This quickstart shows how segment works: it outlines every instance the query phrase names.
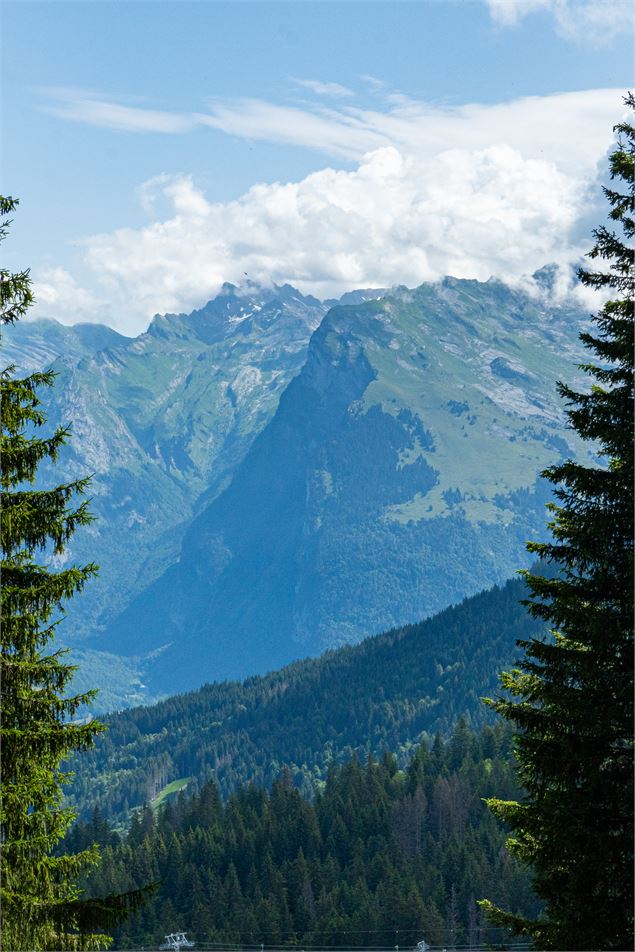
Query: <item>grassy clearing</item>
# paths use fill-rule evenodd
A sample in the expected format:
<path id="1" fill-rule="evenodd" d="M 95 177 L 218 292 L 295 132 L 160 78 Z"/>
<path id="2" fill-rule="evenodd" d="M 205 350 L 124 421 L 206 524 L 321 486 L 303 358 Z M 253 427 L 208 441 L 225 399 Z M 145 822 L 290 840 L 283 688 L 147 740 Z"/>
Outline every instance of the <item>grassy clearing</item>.
<path id="1" fill-rule="evenodd" d="M 176 794 L 187 787 L 188 783 L 192 780 L 192 777 L 185 777 L 173 781 L 165 786 L 150 803 L 152 809 L 156 810 L 171 796 Z"/>

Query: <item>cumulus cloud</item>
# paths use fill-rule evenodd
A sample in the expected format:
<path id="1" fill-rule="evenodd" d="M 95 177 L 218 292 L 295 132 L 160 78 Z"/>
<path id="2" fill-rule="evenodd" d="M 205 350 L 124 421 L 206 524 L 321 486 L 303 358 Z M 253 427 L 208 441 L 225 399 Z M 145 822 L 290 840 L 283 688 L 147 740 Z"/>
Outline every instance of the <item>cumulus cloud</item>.
<path id="1" fill-rule="evenodd" d="M 552 15 L 558 33 L 566 39 L 589 43 L 593 45 L 607 43 L 622 33 L 631 33 L 633 24 L 632 15 L 632 0 L 486 0 L 493 19 L 505 26 L 515 26 L 529 14 L 544 10 Z"/>
<path id="2" fill-rule="evenodd" d="M 210 204 L 188 176 L 158 179 L 146 185 L 146 193 L 156 188 L 172 205 L 173 215 L 140 230 L 124 229 L 91 238 L 86 244 L 86 262 L 99 279 L 103 293 L 113 302 L 112 313 L 127 316 L 126 329 L 141 330 L 156 311 L 190 309 L 214 294 L 225 279 L 239 283 L 245 271 L 256 283 L 287 282 L 320 296 L 334 295 L 355 286 L 413 285 L 448 274 L 485 279 L 493 273 L 515 277 L 561 255 L 580 205 L 577 185 L 548 162 L 526 159 L 506 145 L 475 152 L 456 148 L 442 153 L 427 164 L 390 146 L 368 153 L 354 171 L 323 169 L 296 183 L 254 186 L 236 202 Z M 66 275 L 60 275 L 59 301 L 70 290 Z M 47 304 L 56 302 L 49 293 Z"/>
<path id="3" fill-rule="evenodd" d="M 71 274 L 62 267 L 42 269 L 33 284 L 33 290 L 36 304 L 43 313 L 56 317 L 61 323 L 70 324 L 83 320 L 98 320 L 104 304 L 95 294 L 79 285 Z"/>
<path id="4" fill-rule="evenodd" d="M 58 317 L 70 296 L 75 308 L 96 306 L 102 318 L 128 333 L 141 331 L 155 312 L 190 310 L 213 296 L 225 280 L 240 283 L 244 275 L 263 284 L 287 282 L 323 298 L 360 286 L 414 285 L 450 274 L 484 280 L 493 275 L 515 282 L 550 261 L 568 265 L 588 249 L 590 235 L 579 224 L 599 196 L 597 168 L 611 142 L 611 127 L 622 111 L 619 91 L 601 90 L 524 100 L 491 106 L 471 105 L 445 110 L 405 99 L 386 113 L 340 111 L 315 113 L 297 110 L 307 120 L 299 135 L 313 137 L 312 119 L 322 123 L 334 153 L 344 149 L 354 166 L 348 169 L 322 168 L 298 182 L 258 184 L 232 202 L 211 202 L 189 175 L 157 176 L 140 186 L 137 197 L 152 219 L 146 227 L 95 235 L 83 241 L 85 265 L 94 276 L 94 288 L 85 299 L 64 271 L 44 276 L 46 313 Z M 252 103 L 227 104 L 221 128 L 287 142 L 292 129 L 285 107 L 258 108 Z"/>

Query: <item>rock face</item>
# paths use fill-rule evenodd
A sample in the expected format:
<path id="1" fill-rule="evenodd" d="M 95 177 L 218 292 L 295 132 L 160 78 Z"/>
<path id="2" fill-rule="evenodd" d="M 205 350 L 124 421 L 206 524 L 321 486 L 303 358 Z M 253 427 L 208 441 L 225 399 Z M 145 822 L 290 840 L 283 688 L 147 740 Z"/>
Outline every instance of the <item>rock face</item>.
<path id="1" fill-rule="evenodd" d="M 419 619 L 509 576 L 528 562 L 525 540 L 545 537 L 547 487 L 538 476 L 543 468 L 566 455 L 582 456 L 585 452 L 568 429 L 554 382 L 573 379 L 582 348 L 576 336 L 586 316 L 571 306 L 548 307 L 540 297 L 531 297 L 495 282 L 448 280 L 331 308 L 312 337 L 302 371 L 288 383 L 271 418 L 250 445 L 223 491 L 217 481 L 185 531 L 178 559 L 110 624 L 100 646 L 119 654 L 146 654 L 145 675 L 152 694 L 178 691 L 212 680 L 261 673 L 290 661 Z"/>

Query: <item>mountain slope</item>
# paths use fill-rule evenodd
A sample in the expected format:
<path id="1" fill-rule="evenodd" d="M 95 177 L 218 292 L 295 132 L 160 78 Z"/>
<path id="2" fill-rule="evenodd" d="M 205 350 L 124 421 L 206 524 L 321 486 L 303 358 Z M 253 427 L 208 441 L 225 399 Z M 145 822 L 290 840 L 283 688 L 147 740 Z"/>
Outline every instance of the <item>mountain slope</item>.
<path id="1" fill-rule="evenodd" d="M 304 367 L 283 393 L 275 415 L 253 443 L 227 489 L 197 514 L 185 534 L 179 560 L 111 625 L 102 646 L 123 654 L 134 637 L 137 650 L 156 652 L 145 675 L 155 692 L 192 688 L 206 678 L 242 677 L 421 618 L 507 577 L 526 562 L 525 540 L 544 536 L 546 489 L 537 474 L 560 456 L 583 452 L 566 426 L 554 383 L 560 376 L 569 379 L 580 347 L 576 336 L 584 317 L 571 306 L 548 307 L 543 299 L 512 290 L 500 283 L 448 280 L 411 291 L 400 288 L 376 300 L 332 308 L 313 335 Z"/>
<path id="2" fill-rule="evenodd" d="M 71 792 L 78 810 L 87 816 L 97 804 L 105 817 L 121 818 L 130 808 L 149 800 L 170 783 L 188 777 L 191 788 L 213 776 L 225 794 L 240 784 L 251 782 L 269 784 L 286 764 L 290 767 L 297 785 L 309 790 L 314 780 L 324 777 L 331 762 L 344 762 L 354 754 L 381 756 L 384 750 L 401 751 L 404 756 L 423 735 L 448 734 L 459 717 L 465 713 L 473 725 L 481 725 L 492 717 L 481 698 L 497 692 L 498 671 L 512 665 L 518 655 L 516 640 L 536 637 L 543 628 L 520 603 L 527 590 L 518 578 L 501 587 L 476 595 L 428 620 L 295 664 L 263 677 L 253 677 L 242 683 L 214 683 L 190 694 L 173 697 L 151 707 L 133 709 L 109 717 L 109 730 L 98 738 L 95 749 L 84 753 L 71 764 L 76 773 Z"/>
<path id="3" fill-rule="evenodd" d="M 3 332 L 3 359 L 25 371 L 53 365 L 59 374 L 54 389 L 44 397 L 50 424 L 71 423 L 71 444 L 53 469 L 43 467 L 39 477 L 43 482 L 94 473 L 92 484 L 94 523 L 90 530 L 77 535 L 66 553 L 67 560 L 98 561 L 101 574 L 69 608 L 69 619 L 60 632 L 70 642 L 96 631 L 177 557 L 183 529 L 201 495 L 210 500 L 224 487 L 255 436 L 274 413 L 281 392 L 303 364 L 309 337 L 328 308 L 314 298 L 304 297 L 290 287 L 266 289 L 225 285 L 218 297 L 193 314 L 156 316 L 147 332 L 132 340 L 98 324 L 64 327 L 52 321 L 21 322 Z"/>

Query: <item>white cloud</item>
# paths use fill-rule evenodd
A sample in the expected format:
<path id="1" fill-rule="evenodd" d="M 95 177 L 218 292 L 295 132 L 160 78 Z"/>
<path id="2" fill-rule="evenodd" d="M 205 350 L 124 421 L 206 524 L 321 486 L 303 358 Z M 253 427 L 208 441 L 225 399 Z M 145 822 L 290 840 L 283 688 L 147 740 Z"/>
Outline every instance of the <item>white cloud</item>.
<path id="1" fill-rule="evenodd" d="M 201 125 L 235 136 L 304 147 L 355 163 L 371 150 L 392 144 L 406 152 L 432 157 L 452 145 L 477 149 L 499 142 L 510 144 L 528 157 L 547 158 L 579 170 L 581 162 L 594 165 L 598 157 L 593 145 L 610 134 L 610 127 L 621 104 L 621 90 L 602 89 L 524 98 L 493 105 L 468 104 L 444 108 L 394 93 L 385 97 L 386 108 L 361 108 L 353 105 L 325 106 L 320 104 L 282 105 L 250 98 L 210 100 L 207 112 L 171 113 L 111 102 L 107 98 L 73 89 L 55 88 L 45 91 L 56 103 L 45 108 L 61 118 L 135 132 L 185 133 Z M 511 4 L 547 2 L 551 0 L 510 0 Z"/>
<path id="2" fill-rule="evenodd" d="M 102 307 L 102 302 L 90 291 L 79 286 L 71 274 L 61 267 L 46 268 L 40 272 L 33 284 L 33 290 L 36 304 L 43 313 L 56 317 L 61 323 L 70 324 L 83 320 L 97 320 Z"/>
<path id="3" fill-rule="evenodd" d="M 208 114 L 197 114 L 197 120 L 202 124 L 226 133 L 249 139 L 265 140 L 308 147 L 341 158 L 353 160 L 358 158 L 370 149 L 389 143 L 383 133 L 369 124 L 363 116 L 358 116 L 342 110 L 279 105 L 255 99 L 240 99 L 225 101 L 210 101 Z"/>
<path id="4" fill-rule="evenodd" d="M 540 11 L 550 12 L 554 20 L 557 32 L 566 39 L 593 45 L 608 43 L 617 36 L 624 33 L 632 33 L 633 25 L 633 13 L 632 0 L 486 0 L 493 19 L 505 26 L 515 26 L 527 15 Z"/>
<path id="5" fill-rule="evenodd" d="M 317 95 L 339 98 L 343 98 L 350 97 L 354 95 L 353 91 L 344 86 L 334 82 L 325 82 L 317 80 L 295 78 L 294 82 L 301 86 L 308 89 Z"/>
<path id="6" fill-rule="evenodd" d="M 621 109 L 621 90 L 600 89 L 540 97 L 528 97 L 494 105 L 469 104 L 445 108 L 399 96 L 393 98 L 390 108 L 384 111 L 347 106 L 339 109 L 315 109 L 281 106 L 254 99 L 210 103 L 210 112 L 199 116 L 200 121 L 232 135 L 311 147 L 334 156 L 358 160 L 371 149 L 392 145 L 409 154 L 431 157 L 452 146 L 481 149 L 495 143 L 507 143 L 520 150 L 524 156 L 556 161 L 560 167 L 576 170 L 595 168 L 599 155 L 597 142 L 609 143 L 612 125 Z"/>
<path id="7" fill-rule="evenodd" d="M 370 74 L 361 74 L 360 79 L 375 92 L 385 91 L 386 85 L 385 81 Z"/>
<path id="8" fill-rule="evenodd" d="M 84 296 L 66 272 L 49 273 L 43 280 L 42 313 L 63 318 L 68 300 L 74 316 L 82 307 L 128 333 L 141 331 L 155 312 L 190 310 L 215 294 L 224 280 L 240 283 L 246 271 L 252 281 L 289 283 L 323 298 L 360 286 L 414 285 L 449 274 L 486 280 L 491 274 L 513 281 L 551 261 L 567 264 L 578 259 L 591 243 L 586 225 L 580 235 L 580 222 L 600 196 L 596 183 L 598 166 L 611 142 L 611 128 L 622 112 L 621 93 L 613 89 L 521 100 L 491 106 L 471 105 L 446 110 L 403 99 L 384 113 L 347 109 L 314 112 L 253 102 L 226 103 L 213 119 L 227 132 L 282 141 L 315 142 L 321 135 L 331 151 L 355 163 L 349 170 L 322 168 L 298 182 L 257 184 L 233 202 L 210 202 L 188 175 L 155 177 L 139 187 L 138 198 L 152 219 L 146 227 L 95 235 L 83 241 L 85 264 L 95 287 Z"/>
<path id="9" fill-rule="evenodd" d="M 55 87 L 44 90 L 46 96 L 53 99 L 54 103 L 41 107 L 48 113 L 64 119 L 126 132 L 153 133 L 166 133 L 175 134 L 190 131 L 195 124 L 191 116 L 187 115 L 124 105 L 108 101 L 102 97 L 79 90 Z"/>
<path id="10" fill-rule="evenodd" d="M 546 9 L 552 6 L 552 0 L 485 0 L 488 5 L 492 18 L 496 21 L 506 26 L 513 26 L 520 22 L 524 17 L 530 13 Z"/>

